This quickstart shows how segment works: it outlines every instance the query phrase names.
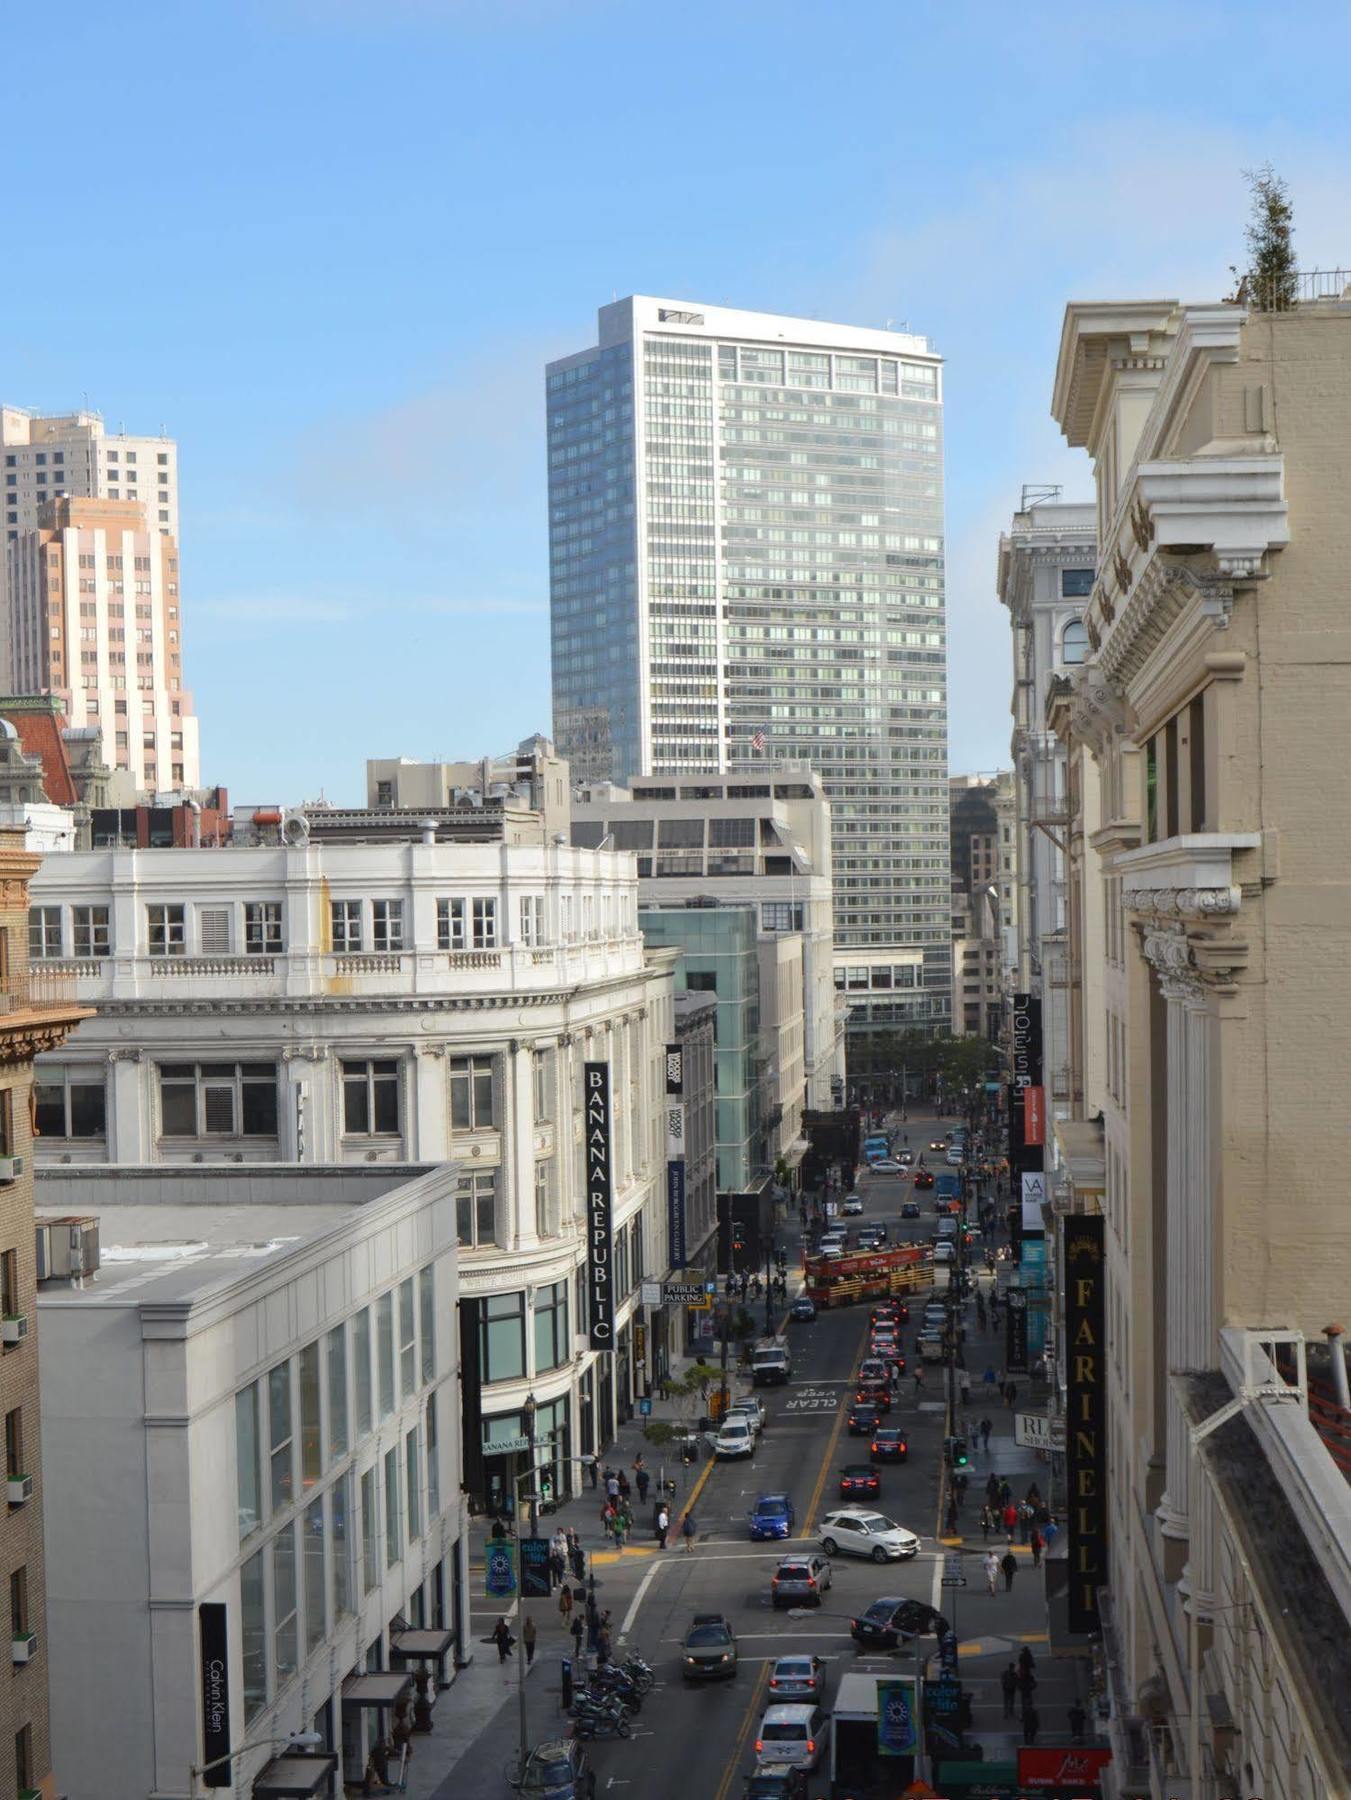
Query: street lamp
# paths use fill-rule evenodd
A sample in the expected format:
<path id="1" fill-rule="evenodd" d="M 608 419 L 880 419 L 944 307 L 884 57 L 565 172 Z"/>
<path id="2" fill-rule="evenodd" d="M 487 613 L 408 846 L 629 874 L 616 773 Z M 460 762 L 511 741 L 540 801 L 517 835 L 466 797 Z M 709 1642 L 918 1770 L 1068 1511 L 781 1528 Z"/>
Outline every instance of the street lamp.
<path id="1" fill-rule="evenodd" d="M 245 1744 L 202 1765 L 191 1765 L 189 1772 L 189 1794 L 194 1800 L 199 1793 L 199 1779 L 212 1770 L 231 1763 L 255 1750 L 284 1747 L 290 1750 L 315 1750 L 323 1745 L 322 1735 L 313 1729 Z"/>

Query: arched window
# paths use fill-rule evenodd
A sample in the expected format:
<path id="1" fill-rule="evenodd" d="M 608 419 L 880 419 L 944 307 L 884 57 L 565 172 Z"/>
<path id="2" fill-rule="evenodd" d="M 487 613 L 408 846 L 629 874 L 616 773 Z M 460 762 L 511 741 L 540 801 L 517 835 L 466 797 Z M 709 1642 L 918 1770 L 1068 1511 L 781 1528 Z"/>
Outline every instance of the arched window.
<path id="1" fill-rule="evenodd" d="M 1071 665 L 1081 664 L 1086 658 L 1088 646 L 1088 637 L 1086 625 L 1081 618 L 1074 618 L 1066 625 L 1063 631 L 1061 643 L 1061 659 L 1064 664 Z"/>

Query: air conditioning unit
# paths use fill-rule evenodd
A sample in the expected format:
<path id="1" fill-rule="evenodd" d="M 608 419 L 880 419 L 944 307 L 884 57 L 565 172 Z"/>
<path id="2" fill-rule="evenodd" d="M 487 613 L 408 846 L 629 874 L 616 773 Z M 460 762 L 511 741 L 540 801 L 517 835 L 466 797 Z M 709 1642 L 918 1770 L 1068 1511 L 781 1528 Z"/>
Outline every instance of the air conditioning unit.
<path id="1" fill-rule="evenodd" d="M 15 1633 L 12 1637 L 12 1661 L 14 1665 L 26 1664 L 34 1658 L 37 1652 L 37 1635 L 34 1630 L 22 1633 Z"/>
<path id="2" fill-rule="evenodd" d="M 0 1156 L 0 1183 L 11 1183 L 19 1179 L 24 1173 L 24 1160 L 22 1156 Z"/>
<path id="3" fill-rule="evenodd" d="M 27 1337 L 29 1329 L 27 1315 L 7 1315 L 0 1319 L 0 1342 L 7 1346 L 17 1345 Z"/>
<path id="4" fill-rule="evenodd" d="M 36 1247 L 36 1278 L 39 1282 L 51 1279 L 51 1255 L 50 1228 L 44 1223 L 38 1222 L 35 1229 Z"/>
<path id="5" fill-rule="evenodd" d="M 299 810 L 287 810 L 282 813 L 281 835 L 284 842 L 292 846 L 300 846 L 308 841 L 310 834 L 310 824 L 304 812 Z"/>
<path id="6" fill-rule="evenodd" d="M 33 1477 L 25 1474 L 12 1474 L 7 1476 L 7 1501 L 10 1508 L 16 1508 L 25 1504 L 31 1499 L 33 1491 Z"/>
<path id="7" fill-rule="evenodd" d="M 69 1216 L 39 1220 L 36 1225 L 38 1281 L 64 1279 L 78 1281 L 93 1277 L 100 1265 L 99 1230 L 97 1217 Z"/>

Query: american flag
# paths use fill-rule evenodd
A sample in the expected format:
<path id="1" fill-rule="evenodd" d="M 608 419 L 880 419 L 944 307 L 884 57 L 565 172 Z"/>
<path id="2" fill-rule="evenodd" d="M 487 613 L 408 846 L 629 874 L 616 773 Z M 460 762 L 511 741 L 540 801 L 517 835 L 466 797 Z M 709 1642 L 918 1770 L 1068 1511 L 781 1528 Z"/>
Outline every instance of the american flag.
<path id="1" fill-rule="evenodd" d="M 754 733 L 750 741 L 752 750 L 758 752 L 764 751 L 767 744 L 767 736 L 765 731 L 762 727 Z"/>

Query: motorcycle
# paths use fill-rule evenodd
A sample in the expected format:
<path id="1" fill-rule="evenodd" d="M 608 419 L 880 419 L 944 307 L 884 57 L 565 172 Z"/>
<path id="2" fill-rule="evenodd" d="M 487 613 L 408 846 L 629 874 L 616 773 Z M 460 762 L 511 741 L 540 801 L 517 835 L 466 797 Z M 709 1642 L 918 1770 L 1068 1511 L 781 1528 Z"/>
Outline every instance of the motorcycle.
<path id="1" fill-rule="evenodd" d="M 594 1699 L 588 1691 L 583 1690 L 573 1702 L 573 1731 L 575 1736 L 583 1739 L 615 1735 L 624 1738 L 630 1737 L 632 1729 L 627 1711 L 619 1702 Z"/>
<path id="2" fill-rule="evenodd" d="M 636 1651 L 627 1656 L 622 1666 L 622 1672 L 632 1680 L 640 1693 L 647 1694 L 656 1684 L 656 1672 Z"/>
<path id="3" fill-rule="evenodd" d="M 613 1698 L 620 1700 L 631 1713 L 640 1712 L 642 1704 L 642 1693 L 635 1681 L 620 1668 L 609 1664 L 596 1670 L 592 1677 L 589 1692 L 601 1699 Z"/>

